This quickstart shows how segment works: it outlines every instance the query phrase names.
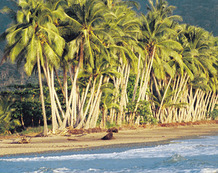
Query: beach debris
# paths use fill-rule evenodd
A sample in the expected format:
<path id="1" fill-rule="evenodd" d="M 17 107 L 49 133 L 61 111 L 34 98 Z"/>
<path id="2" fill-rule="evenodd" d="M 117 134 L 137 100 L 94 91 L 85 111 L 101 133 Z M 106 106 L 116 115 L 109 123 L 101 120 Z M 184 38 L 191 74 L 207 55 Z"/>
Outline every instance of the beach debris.
<path id="1" fill-rule="evenodd" d="M 114 139 L 113 134 L 113 132 L 110 132 L 102 138 L 100 139 L 105 140 L 109 140 Z"/>
<path id="2" fill-rule="evenodd" d="M 68 141 L 79 141 L 77 139 L 71 138 L 67 138 Z"/>
<path id="3" fill-rule="evenodd" d="M 96 127 L 98 128 L 81 129 L 83 128 L 79 129 L 75 129 L 71 127 L 69 127 L 67 133 L 70 134 L 77 134 L 92 133 L 98 133 L 103 131 L 105 130 L 101 130 L 103 129 Z"/>
<path id="4" fill-rule="evenodd" d="M 38 133 L 40 134 L 35 135 L 35 137 L 44 137 L 43 133 Z"/>
<path id="5" fill-rule="evenodd" d="M 82 134 L 86 131 L 83 129 L 79 129 L 69 128 L 67 132 L 69 134 Z"/>
<path id="6" fill-rule="evenodd" d="M 66 134 L 63 136 L 69 137 L 72 135 L 70 134 Z"/>
<path id="7" fill-rule="evenodd" d="M 98 127 L 94 128 L 90 128 L 85 131 L 88 133 L 99 133 L 104 131 L 104 130 Z"/>
<path id="8" fill-rule="evenodd" d="M 30 143 L 31 138 L 27 139 L 26 137 L 22 137 L 21 140 L 20 140 L 16 143 L 21 144 L 26 144 Z"/>
<path id="9" fill-rule="evenodd" d="M 113 128 L 110 128 L 106 131 L 109 132 L 118 133 L 118 129 L 115 127 L 111 127 Z"/>

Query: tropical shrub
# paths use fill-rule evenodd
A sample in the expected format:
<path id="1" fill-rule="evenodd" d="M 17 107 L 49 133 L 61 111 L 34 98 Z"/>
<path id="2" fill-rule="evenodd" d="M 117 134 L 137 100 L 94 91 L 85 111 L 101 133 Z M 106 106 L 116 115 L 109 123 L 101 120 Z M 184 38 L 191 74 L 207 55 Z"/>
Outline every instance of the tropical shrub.
<path id="1" fill-rule="evenodd" d="M 157 123 L 157 121 L 152 115 L 150 109 L 150 103 L 148 101 L 142 100 L 138 102 L 129 102 L 127 105 L 127 110 L 126 108 L 127 114 L 129 121 L 137 121 L 137 118 L 140 124 L 149 123 L 153 124 Z"/>
<path id="2" fill-rule="evenodd" d="M 4 97 L 1 96 L 0 99 L 0 133 L 10 134 L 15 131 L 17 127 L 21 126 L 21 124 L 19 120 L 20 119 L 14 119 L 12 116 L 12 112 L 15 111 L 11 108 L 12 102 L 8 99 L 10 98 Z"/>
<path id="3" fill-rule="evenodd" d="M 214 110 L 211 112 L 209 114 L 212 119 L 213 120 L 214 120 L 218 119 L 218 104 L 216 104 Z"/>

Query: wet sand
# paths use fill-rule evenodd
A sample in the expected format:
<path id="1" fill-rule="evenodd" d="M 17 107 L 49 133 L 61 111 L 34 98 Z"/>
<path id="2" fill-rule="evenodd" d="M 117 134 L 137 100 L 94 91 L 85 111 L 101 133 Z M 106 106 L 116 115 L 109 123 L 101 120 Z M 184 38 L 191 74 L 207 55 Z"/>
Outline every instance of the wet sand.
<path id="1" fill-rule="evenodd" d="M 197 125 L 179 126 L 165 127 L 155 126 L 143 128 L 141 127 L 134 129 L 125 129 L 119 130 L 119 133 L 114 133 L 114 139 L 110 140 L 101 140 L 102 137 L 108 133 L 104 132 L 85 134 L 80 134 L 67 136 L 57 135 L 50 135 L 47 137 L 27 137 L 27 139 L 30 139 L 30 143 L 24 144 L 18 144 L 17 142 L 21 140 L 21 137 L 3 138 L 0 139 L 0 156 L 36 153 L 49 152 L 53 152 L 69 150 L 80 150 L 91 149 L 101 147 L 113 147 L 122 146 L 147 145 L 151 145 L 162 144 L 170 141 L 176 139 L 196 138 L 196 137 L 212 135 L 218 135 L 218 123 L 214 124 L 203 124 Z"/>

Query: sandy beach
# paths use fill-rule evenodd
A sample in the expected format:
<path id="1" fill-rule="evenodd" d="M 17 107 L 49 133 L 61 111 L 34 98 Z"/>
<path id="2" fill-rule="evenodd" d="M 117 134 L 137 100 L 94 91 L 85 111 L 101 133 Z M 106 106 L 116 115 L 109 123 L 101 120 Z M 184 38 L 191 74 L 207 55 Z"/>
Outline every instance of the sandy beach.
<path id="1" fill-rule="evenodd" d="M 153 145 L 162 144 L 170 141 L 174 139 L 178 139 L 195 138 L 201 136 L 218 135 L 218 125 L 217 121 L 212 123 L 205 123 L 197 125 L 192 124 L 175 126 L 154 126 L 140 127 L 133 129 L 126 128 L 122 128 L 118 133 L 114 133 L 114 139 L 110 140 L 101 140 L 102 137 L 108 133 L 104 132 L 85 134 L 75 134 L 65 136 L 61 135 L 50 135 L 47 137 L 26 137 L 30 139 L 30 143 L 24 144 L 20 144 L 16 143 L 22 138 L 20 137 L 0 138 L 0 156 L 36 153 L 49 152 L 53 152 L 69 150 L 78 150 L 91 149 L 101 147 L 113 147 L 120 146 L 137 145 L 141 144 L 146 145 Z"/>

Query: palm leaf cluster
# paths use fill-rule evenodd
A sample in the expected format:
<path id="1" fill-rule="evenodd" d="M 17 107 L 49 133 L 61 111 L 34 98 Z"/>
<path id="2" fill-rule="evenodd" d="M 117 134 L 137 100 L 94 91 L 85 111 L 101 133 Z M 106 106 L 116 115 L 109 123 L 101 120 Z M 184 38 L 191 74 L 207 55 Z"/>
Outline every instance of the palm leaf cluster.
<path id="1" fill-rule="evenodd" d="M 44 133 L 46 134 L 46 120 L 42 80 L 43 76 L 47 83 L 51 105 L 53 132 L 64 129 L 68 126 L 76 128 L 93 128 L 97 126 L 106 127 L 107 123 L 121 125 L 125 123 L 136 124 L 149 119 L 155 119 L 160 123 L 169 122 L 194 121 L 210 118 L 208 112 L 212 112 L 217 102 L 217 57 L 217 38 L 210 33 L 201 28 L 184 24 L 179 24 L 181 17 L 173 14 L 174 7 L 168 5 L 167 1 L 163 0 L 149 1 L 146 14 L 137 14 L 132 8 L 135 3 L 128 1 L 112 0 L 18 0 L 16 12 L 5 7 L 2 12 L 9 13 L 14 18 L 14 22 L 2 35 L 7 41 L 4 58 L 18 63 L 25 62 L 25 70 L 28 75 L 32 74 L 35 69 L 38 73 L 45 129 Z"/>

